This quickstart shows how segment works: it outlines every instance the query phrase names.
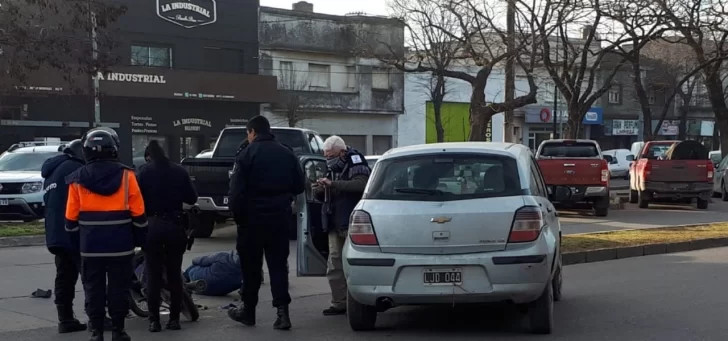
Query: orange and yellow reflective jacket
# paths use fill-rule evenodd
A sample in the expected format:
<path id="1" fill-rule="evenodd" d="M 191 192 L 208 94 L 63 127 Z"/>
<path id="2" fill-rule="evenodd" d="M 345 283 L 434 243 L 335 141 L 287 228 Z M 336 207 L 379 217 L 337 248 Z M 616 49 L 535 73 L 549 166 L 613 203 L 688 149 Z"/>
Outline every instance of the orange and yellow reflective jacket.
<path id="1" fill-rule="evenodd" d="M 143 200 L 135 174 L 131 169 L 117 162 L 107 161 L 97 161 L 86 165 L 67 177 L 66 181 L 69 185 L 69 191 L 66 212 L 66 231 L 71 234 L 80 233 L 79 244 L 80 253 L 84 257 L 110 257 L 125 256 L 133 254 L 135 246 L 142 246 L 146 235 L 147 219 L 145 214 Z"/>

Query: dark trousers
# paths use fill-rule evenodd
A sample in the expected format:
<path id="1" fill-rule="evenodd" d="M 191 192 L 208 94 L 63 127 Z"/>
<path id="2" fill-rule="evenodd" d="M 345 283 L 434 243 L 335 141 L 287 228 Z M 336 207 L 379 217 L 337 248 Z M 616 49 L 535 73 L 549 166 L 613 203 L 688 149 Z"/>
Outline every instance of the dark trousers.
<path id="1" fill-rule="evenodd" d="M 267 217 L 263 219 L 256 218 L 254 223 L 250 223 L 247 227 L 238 227 L 238 251 L 240 256 L 243 281 L 242 290 L 242 301 L 246 306 L 255 307 L 258 302 L 258 295 L 261 284 L 262 276 L 261 270 L 264 255 L 269 271 L 271 289 L 274 307 L 284 306 L 290 304 L 291 300 L 288 290 L 288 284 L 287 259 L 289 255 L 289 244 L 287 224 L 284 213 L 278 217 Z"/>
<path id="2" fill-rule="evenodd" d="M 145 250 L 145 259 L 146 296 L 151 319 L 159 321 L 160 293 L 164 283 L 163 276 L 165 276 L 167 281 L 166 289 L 170 292 L 170 320 L 179 320 L 183 291 L 183 286 L 181 272 L 183 257 L 187 243 L 187 238 L 183 227 L 173 221 L 152 217 L 149 221 Z"/>
<path id="3" fill-rule="evenodd" d="M 86 311 L 92 326 L 104 326 L 105 309 L 107 304 L 113 327 L 123 329 L 125 317 L 128 313 L 128 293 L 131 285 L 133 270 L 132 255 L 119 257 L 82 257 L 82 272 L 84 289 L 86 297 Z"/>
<path id="4" fill-rule="evenodd" d="M 75 296 L 75 289 L 81 270 L 81 258 L 79 253 L 74 251 L 63 249 L 53 250 L 55 257 L 56 274 L 55 279 L 54 292 L 55 298 L 54 303 L 59 306 L 72 307 Z"/>

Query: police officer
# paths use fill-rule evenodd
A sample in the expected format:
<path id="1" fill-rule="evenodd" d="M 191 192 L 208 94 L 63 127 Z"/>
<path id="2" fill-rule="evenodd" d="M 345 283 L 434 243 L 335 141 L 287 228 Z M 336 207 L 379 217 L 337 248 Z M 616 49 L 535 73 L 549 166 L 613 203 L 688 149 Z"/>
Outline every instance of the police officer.
<path id="1" fill-rule="evenodd" d="M 167 158 L 158 141 L 152 139 L 146 148 L 145 156 L 150 161 L 138 171 L 139 184 L 144 200 L 146 213 L 149 220 L 147 239 L 144 247 L 145 259 L 145 276 L 147 280 L 146 293 L 149 312 L 149 332 L 160 332 L 161 328 L 159 312 L 160 306 L 160 291 L 162 287 L 162 274 L 166 272 L 167 288 L 170 293 L 170 309 L 169 319 L 165 327 L 170 330 L 180 330 L 180 315 L 183 290 L 182 278 L 180 274 L 184 254 L 188 241 L 183 224 L 183 203 L 191 205 L 196 203 L 198 196 L 187 171 Z"/>
<path id="2" fill-rule="evenodd" d="M 54 291 L 59 323 L 58 328 L 58 333 L 68 333 L 86 330 L 86 325 L 81 323 L 74 317 L 73 302 L 75 295 L 75 287 L 79 277 L 80 269 L 80 255 L 78 249 L 78 240 L 71 240 L 65 229 L 65 213 L 68 195 L 68 186 L 65 182 L 65 177 L 84 165 L 82 142 L 78 139 L 70 142 L 63 150 L 63 154 L 56 156 L 45 161 L 41 170 L 41 174 L 44 179 L 45 226 L 47 248 L 55 257 L 56 273 Z"/>
<path id="3" fill-rule="evenodd" d="M 273 305 L 277 310 L 277 318 L 273 327 L 277 329 L 286 330 L 291 328 L 288 306 L 291 300 L 288 290 L 287 260 L 289 253 L 288 228 L 292 199 L 304 191 L 304 176 L 298 160 L 291 150 L 277 141 L 272 134 L 268 120 L 262 116 L 256 116 L 249 121 L 247 127 L 249 146 L 243 149 L 237 156 L 231 177 L 230 206 L 238 227 L 238 241 L 237 248 L 240 255 L 243 278 L 242 299 L 242 306 L 228 310 L 229 317 L 248 326 L 255 325 L 255 312 L 261 280 L 261 270 L 264 254 L 269 269 L 271 289 L 273 296 Z"/>
<path id="4" fill-rule="evenodd" d="M 103 341 L 105 307 L 107 303 L 112 322 L 112 341 L 129 341 L 130 337 L 125 331 L 124 324 L 128 309 L 127 297 L 133 274 L 132 261 L 135 246 L 141 246 L 145 236 L 147 223 L 142 196 L 134 172 L 118 161 L 119 142 L 118 135 L 112 130 L 107 128 L 90 130 L 83 139 L 83 153 L 87 163 L 66 178 L 66 183 L 70 185 L 66 213 L 66 230 L 76 239 L 80 233 L 80 253 L 82 261 L 82 275 L 86 300 L 86 312 L 90 319 L 91 333 L 91 341 Z"/>

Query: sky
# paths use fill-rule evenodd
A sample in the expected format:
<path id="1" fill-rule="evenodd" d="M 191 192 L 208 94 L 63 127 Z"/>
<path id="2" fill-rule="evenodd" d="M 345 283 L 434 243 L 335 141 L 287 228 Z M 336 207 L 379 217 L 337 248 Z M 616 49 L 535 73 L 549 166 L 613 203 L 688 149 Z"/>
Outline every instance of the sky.
<path id="1" fill-rule="evenodd" d="M 318 13 L 342 15 L 352 12 L 364 12 L 371 15 L 386 15 L 387 11 L 386 0 L 305 0 L 314 5 L 314 12 Z M 276 7 L 280 8 L 291 9 L 293 3 L 298 2 L 298 0 L 260 0 L 261 6 Z"/>

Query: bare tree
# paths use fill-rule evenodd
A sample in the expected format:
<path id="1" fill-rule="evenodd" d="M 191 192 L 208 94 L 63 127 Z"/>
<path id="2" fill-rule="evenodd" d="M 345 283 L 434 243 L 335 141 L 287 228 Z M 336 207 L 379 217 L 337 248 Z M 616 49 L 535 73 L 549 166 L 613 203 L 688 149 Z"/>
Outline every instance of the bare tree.
<path id="1" fill-rule="evenodd" d="M 445 138 L 445 131 L 446 119 L 442 113 L 442 107 L 445 98 L 448 93 L 447 85 L 449 80 L 441 74 L 435 73 L 429 74 L 418 74 L 418 76 L 422 76 L 422 78 L 417 80 L 418 86 L 427 96 L 429 102 L 432 103 L 433 109 L 433 118 L 431 119 L 435 127 L 436 133 L 436 138 L 437 142 L 444 142 Z"/>
<path id="2" fill-rule="evenodd" d="M 0 5 L 0 91 L 5 92 L 23 89 L 29 75 L 43 68 L 47 68 L 64 75 L 65 80 L 72 81 L 77 74 L 94 75 L 118 61 L 111 51 L 117 44 L 116 36 L 109 26 L 127 11 L 125 6 L 112 5 L 100 0 L 5 0 Z M 92 22 L 95 22 L 97 46 L 97 50 L 93 51 L 90 36 Z M 97 57 L 93 58 L 93 52 L 97 52 Z"/>
<path id="3" fill-rule="evenodd" d="M 315 97 L 323 97 L 330 98 L 327 93 L 315 91 L 311 91 L 311 74 L 294 68 L 291 62 L 288 67 L 281 68 L 278 72 L 278 87 L 280 91 L 280 98 L 278 103 L 274 104 L 274 115 L 279 118 L 278 124 L 285 124 L 289 127 L 295 127 L 304 120 L 314 118 L 321 112 L 322 108 L 316 105 Z"/>
<path id="4" fill-rule="evenodd" d="M 518 20 L 515 47 L 512 52 L 507 50 L 508 37 L 498 18 L 505 13 L 505 7 L 497 1 L 461 0 L 390 0 L 390 9 L 405 21 L 409 47 L 413 52 L 404 59 L 393 53 L 381 59 L 404 72 L 430 73 L 449 78 L 459 79 L 470 84 L 472 89 L 470 101 L 470 120 L 471 128 L 469 141 L 485 141 L 488 124 L 494 115 L 537 102 L 536 96 L 537 88 L 533 73 L 536 60 L 536 44 L 531 24 L 528 20 Z M 486 98 L 486 86 L 493 71 L 501 68 L 508 58 L 515 59 L 520 68 L 520 72 L 526 76 L 529 86 L 529 92 L 508 101 L 494 103 Z M 505 140 L 511 140 L 512 129 L 505 129 Z M 445 64 L 443 57 L 449 62 Z M 506 122 L 509 126 L 513 122 Z"/>

